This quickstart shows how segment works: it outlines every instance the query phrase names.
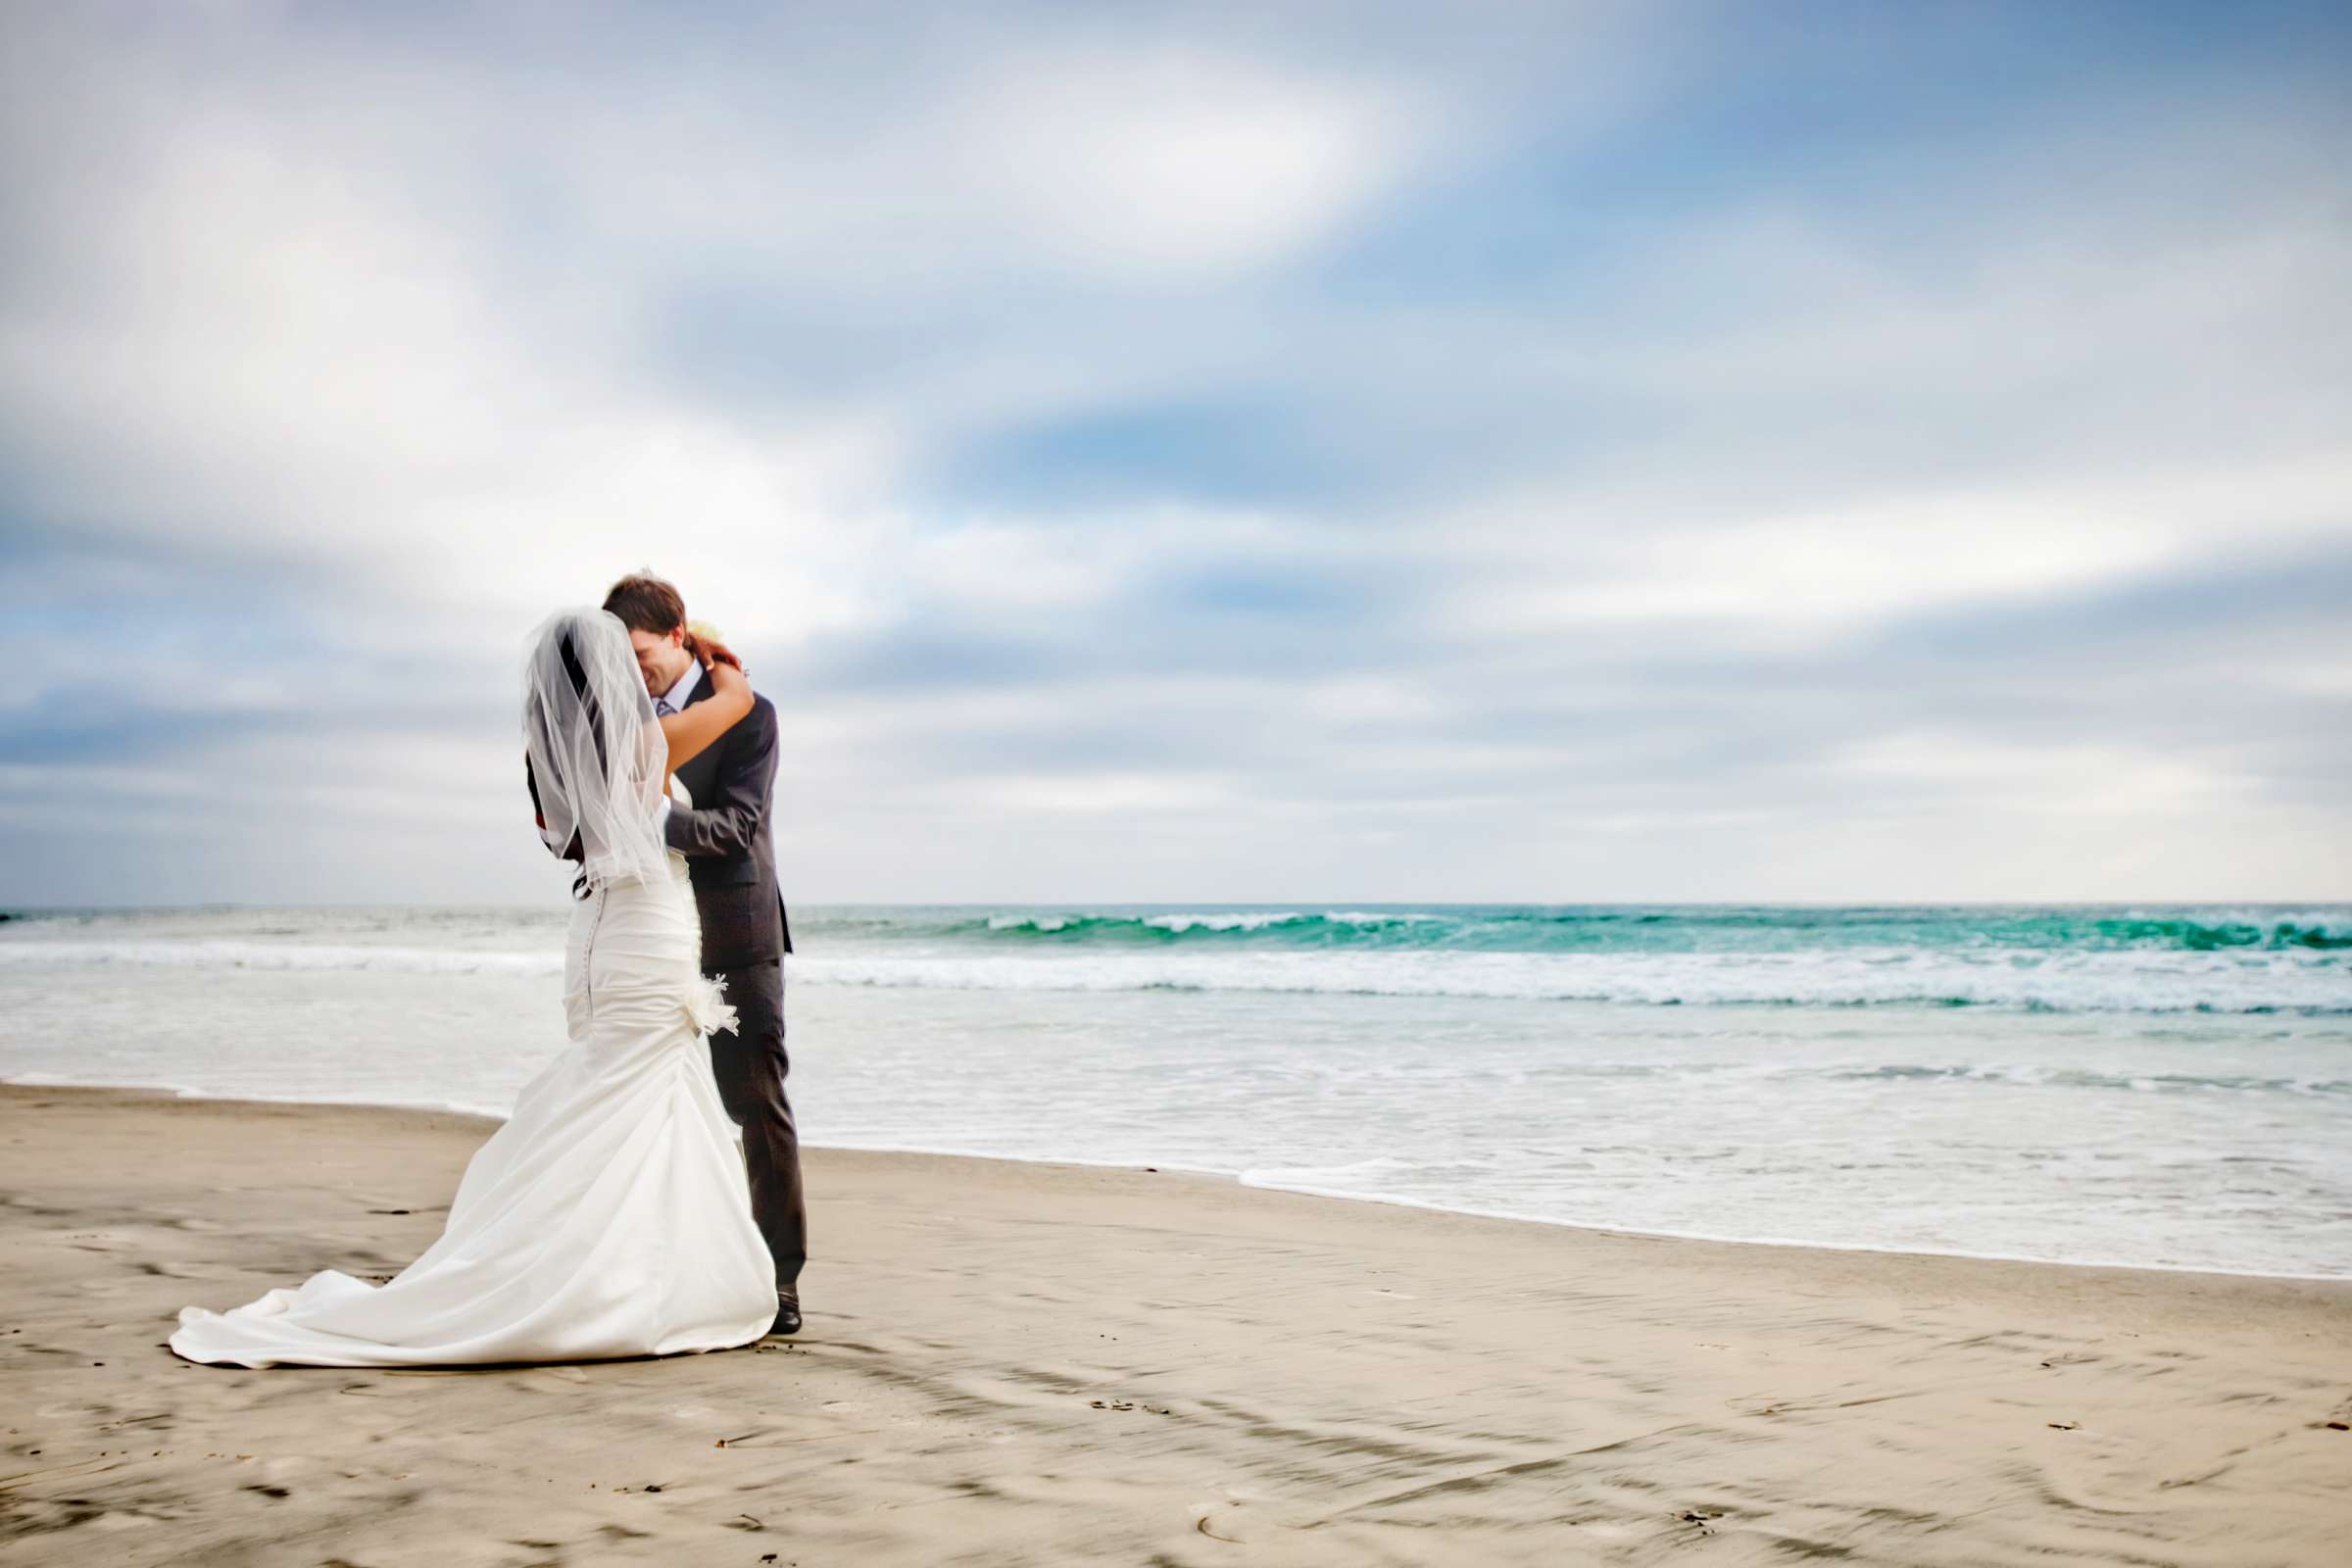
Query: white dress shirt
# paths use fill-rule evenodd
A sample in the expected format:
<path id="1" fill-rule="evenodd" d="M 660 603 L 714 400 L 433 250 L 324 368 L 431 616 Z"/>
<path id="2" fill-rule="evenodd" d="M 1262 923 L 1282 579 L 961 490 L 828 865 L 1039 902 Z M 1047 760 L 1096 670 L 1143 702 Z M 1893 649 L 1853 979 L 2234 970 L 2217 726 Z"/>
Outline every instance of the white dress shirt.
<path id="1" fill-rule="evenodd" d="M 702 672 L 699 662 L 690 661 L 686 671 L 670 689 L 656 699 L 656 710 L 658 715 L 683 711 Z"/>

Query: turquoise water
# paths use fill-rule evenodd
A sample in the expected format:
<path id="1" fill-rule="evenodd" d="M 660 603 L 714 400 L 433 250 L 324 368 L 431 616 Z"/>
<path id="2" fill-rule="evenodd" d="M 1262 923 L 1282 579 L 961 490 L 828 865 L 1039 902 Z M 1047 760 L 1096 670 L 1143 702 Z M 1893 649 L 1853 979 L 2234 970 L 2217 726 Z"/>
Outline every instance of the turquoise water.
<path id="1" fill-rule="evenodd" d="M 1348 909 L 1069 906 L 1002 910 L 955 906 L 833 910 L 822 915 L 829 932 L 907 940 L 1000 944 L 1042 943 L 1062 947 L 1214 945 L 1223 947 L 1363 948 L 1481 952 L 1740 953 L 1901 948 L 1927 952 L 2010 953 L 2250 951 L 2334 953 L 2352 950 L 2352 915 L 2343 909 L 2225 908 L 2162 911 L 2100 907 L 1885 907 L 1434 906 L 1373 906 Z"/>
<path id="2" fill-rule="evenodd" d="M 2352 910 L 2337 908 L 1880 907 L 1421 906 L 1177 907 L 1100 906 L 1004 909 L 922 907 L 825 910 L 817 930 L 825 951 L 889 959 L 889 963 L 841 973 L 872 984 L 936 983 L 1110 989 L 1259 989 L 1592 1001 L 1631 1004 L 1714 1004 L 2002 1006 L 2066 1011 L 2352 1012 Z"/>
<path id="3" fill-rule="evenodd" d="M 2342 906 L 1740 908 L 1308 906 L 796 908 L 789 1004 L 795 1102 L 812 1143 L 1203 1169 L 1269 1186 L 1552 1221 L 1750 1241 L 2352 1278 L 2352 910 Z M 195 1094 L 452 1105 L 495 1113 L 563 1042 L 559 994 L 564 904 L 533 909 L 203 909 L 56 913 L 0 923 L 0 1077 L 172 1087 Z"/>

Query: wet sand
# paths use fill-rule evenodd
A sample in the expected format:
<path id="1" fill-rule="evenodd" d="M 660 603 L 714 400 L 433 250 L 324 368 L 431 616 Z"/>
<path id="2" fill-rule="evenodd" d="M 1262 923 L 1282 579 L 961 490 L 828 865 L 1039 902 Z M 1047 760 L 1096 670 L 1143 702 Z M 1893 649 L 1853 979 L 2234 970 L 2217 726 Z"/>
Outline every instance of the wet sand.
<path id="1" fill-rule="evenodd" d="M 192 1367 L 161 1348 L 179 1305 L 232 1306 L 326 1266 L 385 1277 L 426 1246 L 485 1121 L 441 1113 L 183 1101 L 121 1092 L 1 1087 L 0 1563 L 409 1564 L 1361 1564 L 1409 1563 L 2335 1564 L 2352 1542 L 2352 1285 L 1752 1247 L 1486 1220 L 1260 1191 L 1174 1173 L 814 1151 L 808 1170 L 815 1245 L 800 1339 L 705 1356 L 562 1367 L 409 1372 Z"/>

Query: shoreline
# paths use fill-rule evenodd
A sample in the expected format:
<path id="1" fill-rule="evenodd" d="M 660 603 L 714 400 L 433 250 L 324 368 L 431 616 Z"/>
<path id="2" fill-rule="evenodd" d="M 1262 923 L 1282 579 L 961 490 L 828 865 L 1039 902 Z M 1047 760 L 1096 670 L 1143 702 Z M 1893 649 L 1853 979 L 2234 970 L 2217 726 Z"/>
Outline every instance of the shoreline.
<path id="1" fill-rule="evenodd" d="M 2352 1428 L 2352 1284 L 1667 1239 L 1314 1197 L 1196 1173 L 819 1148 L 807 1159 L 813 1242 L 800 1337 L 704 1355 L 534 1367 L 242 1370 L 185 1364 L 160 1345 L 180 1305 L 231 1306 L 324 1268 L 385 1278 L 433 1240 L 460 1172 L 496 1119 L 450 1111 L 199 1099 L 49 1084 L 0 1087 L 0 1384 L 10 1395 L 0 1491 L 0 1565 L 163 1560 L 200 1564 L 817 1563 L 1281 1562 L 1314 1568 L 1431 1562 L 1652 1564 L 1828 1557 L 1893 1568 L 2023 1563 L 2331 1563 L 2352 1514 L 2340 1488 Z"/>
<path id="2" fill-rule="evenodd" d="M 1244 1189 L 1600 1235 L 1734 1247 L 2021 1265 L 2032 1267 L 2352 1286 L 2352 1273 L 2287 1273 L 2098 1260 L 2059 1259 L 2008 1253 L 1893 1249 L 1807 1240 L 1760 1239 L 1599 1224 L 1504 1211 L 1451 1206 L 1426 1200 L 1248 1180 L 1249 1173 L 1164 1162 L 1153 1166 L 1049 1155 L 1012 1155 L 900 1144 L 827 1144 L 804 1141 L 803 1148 L 848 1153 L 894 1154 L 1014 1165 L 1084 1170 L 1146 1170 L 1230 1184 Z M 0 1097 L 18 1090 L 66 1090 L 233 1105 L 282 1106 L 383 1111 L 470 1118 L 494 1127 L 504 1116 L 448 1102 L 273 1099 L 215 1094 L 170 1085 L 104 1085 L 49 1080 L 33 1074 L 0 1079 Z"/>

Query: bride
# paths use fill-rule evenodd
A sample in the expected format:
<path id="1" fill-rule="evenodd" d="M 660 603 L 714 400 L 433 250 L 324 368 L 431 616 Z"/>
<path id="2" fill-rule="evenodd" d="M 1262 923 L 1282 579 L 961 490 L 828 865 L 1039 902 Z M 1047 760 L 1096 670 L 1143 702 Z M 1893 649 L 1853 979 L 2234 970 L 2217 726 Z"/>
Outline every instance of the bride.
<path id="1" fill-rule="evenodd" d="M 438 1241 L 381 1288 L 330 1269 L 222 1314 L 188 1306 L 169 1347 L 191 1361 L 247 1365 L 438 1365 L 583 1360 L 726 1348 L 761 1339 L 777 1312 L 771 1260 L 751 1213 L 741 1156 L 702 1036 L 734 1022 L 717 985 L 700 975 L 697 916 L 684 858 L 664 847 L 661 815 L 670 808 L 668 770 L 709 746 L 752 710 L 752 688 L 722 650 L 700 649 L 716 690 L 711 698 L 658 721 L 624 628 L 610 612 L 560 611 L 536 630 L 526 662 L 523 712 L 528 770 L 550 848 L 579 864 L 564 967 L 568 1047 L 520 1091 L 511 1116 L 471 1157 Z"/>

